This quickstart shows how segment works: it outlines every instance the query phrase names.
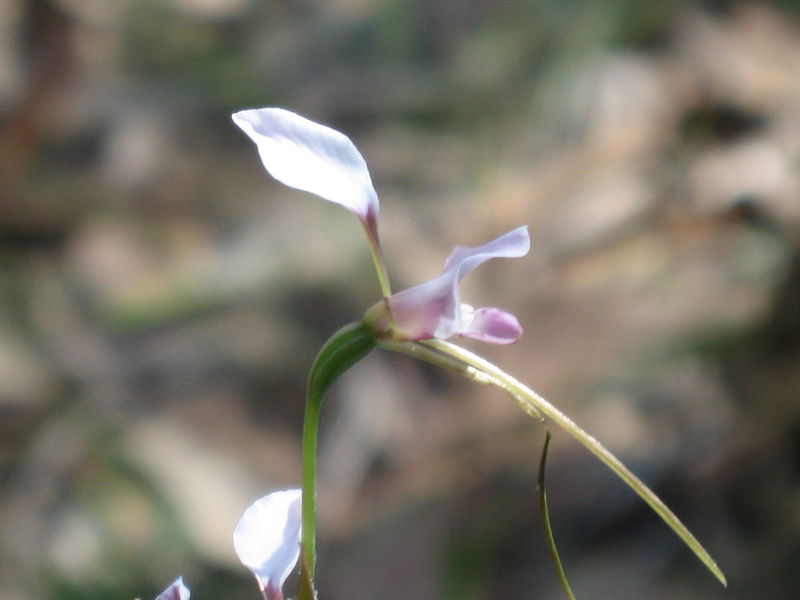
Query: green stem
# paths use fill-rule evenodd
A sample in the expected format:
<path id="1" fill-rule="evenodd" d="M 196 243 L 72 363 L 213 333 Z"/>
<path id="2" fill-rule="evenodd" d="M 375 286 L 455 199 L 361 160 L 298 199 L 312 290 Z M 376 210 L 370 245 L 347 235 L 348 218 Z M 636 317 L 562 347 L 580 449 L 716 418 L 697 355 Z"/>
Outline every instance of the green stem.
<path id="1" fill-rule="evenodd" d="M 309 374 L 303 429 L 302 454 L 302 548 L 309 579 L 314 580 L 316 557 L 316 487 L 317 453 L 319 424 L 322 402 L 327 390 L 340 375 L 374 348 L 375 340 L 372 334 L 363 324 L 359 322 L 344 327 L 334 334 L 323 346 L 316 358 Z"/>
<path id="2" fill-rule="evenodd" d="M 538 477 L 539 504 L 542 516 L 545 535 L 550 556 L 556 570 L 557 576 L 566 596 L 570 600 L 576 600 L 567 577 L 557 549 L 550 519 L 545 483 L 545 474 L 548 451 L 551 439 L 550 431 L 546 431 L 545 440 L 540 461 Z"/>
<path id="3" fill-rule="evenodd" d="M 369 243 L 372 258 L 379 282 L 381 293 L 384 298 L 391 296 L 391 288 L 379 240 L 377 228 L 377 221 L 374 219 L 362 221 Z"/>
<path id="4" fill-rule="evenodd" d="M 432 339 L 419 343 L 404 343 L 411 345 L 423 345 L 434 351 L 428 354 L 406 351 L 406 353 L 452 369 L 450 363 L 453 359 L 463 362 L 482 374 L 482 382 L 496 385 L 508 393 L 525 412 L 538 418 L 545 417 L 564 429 L 605 464 L 646 502 L 685 543 L 717 578 L 723 585 L 727 586 L 725 575 L 698 540 L 657 495 L 596 439 L 576 424 L 565 414 L 535 392 L 487 360 L 459 346 L 443 340 Z M 445 354 L 450 358 L 446 363 L 438 357 Z M 382 346 L 390 346 L 381 342 Z"/>
<path id="5" fill-rule="evenodd" d="M 316 472 L 319 420 L 322 396 L 309 394 L 307 398 L 304 419 L 302 439 L 302 541 L 303 551 L 310 577 L 313 582 L 316 558 Z"/>

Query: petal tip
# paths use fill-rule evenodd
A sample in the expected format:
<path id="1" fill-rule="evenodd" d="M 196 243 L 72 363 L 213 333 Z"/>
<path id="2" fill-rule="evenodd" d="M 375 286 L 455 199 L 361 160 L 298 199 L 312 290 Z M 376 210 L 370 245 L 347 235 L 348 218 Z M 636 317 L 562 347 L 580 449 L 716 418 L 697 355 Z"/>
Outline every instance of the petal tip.
<path id="1" fill-rule="evenodd" d="M 158 600 L 189 600 L 191 595 L 188 587 L 184 584 L 182 575 L 180 576 L 155 599 Z"/>

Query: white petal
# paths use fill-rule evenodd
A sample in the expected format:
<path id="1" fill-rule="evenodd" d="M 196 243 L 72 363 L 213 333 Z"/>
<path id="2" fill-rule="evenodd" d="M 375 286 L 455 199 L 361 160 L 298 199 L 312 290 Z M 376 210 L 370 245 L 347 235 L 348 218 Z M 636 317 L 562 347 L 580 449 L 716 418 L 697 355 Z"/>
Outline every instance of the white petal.
<path id="1" fill-rule="evenodd" d="M 190 590 L 184 585 L 182 577 L 178 577 L 175 581 L 156 598 L 156 600 L 190 600 Z"/>
<path id="2" fill-rule="evenodd" d="M 348 137 L 332 128 L 319 124 L 287 110 L 278 108 L 260 108 L 240 111 L 232 115 L 233 121 L 256 143 L 262 162 L 267 170 L 274 178 L 288 186 L 315 194 L 325 199 L 342 205 L 363 220 L 377 218 L 378 200 L 364 159 Z"/>
<path id="3" fill-rule="evenodd" d="M 301 526 L 301 489 L 290 489 L 271 493 L 258 500 L 245 511 L 233 534 L 234 548 L 241 562 L 254 573 L 263 589 L 279 593 L 286 579 L 294 567 L 299 557 Z"/>

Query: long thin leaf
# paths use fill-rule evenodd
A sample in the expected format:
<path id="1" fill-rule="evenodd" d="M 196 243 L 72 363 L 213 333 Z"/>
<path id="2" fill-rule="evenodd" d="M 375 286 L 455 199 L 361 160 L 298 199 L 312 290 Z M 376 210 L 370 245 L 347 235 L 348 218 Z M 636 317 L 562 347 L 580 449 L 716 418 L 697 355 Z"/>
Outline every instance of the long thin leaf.
<path id="1" fill-rule="evenodd" d="M 462 361 L 492 379 L 491 383 L 504 390 L 511 395 L 525 412 L 537 418 L 545 417 L 559 426 L 570 434 L 605 464 L 646 502 L 695 554 L 724 586 L 728 586 L 725 575 L 704 547 L 680 520 L 649 487 L 636 476 L 618 459 L 596 439 L 580 427 L 569 417 L 541 396 L 490 362 L 464 348 L 443 340 L 428 340 L 417 345 L 423 345 L 448 356 Z"/>
<path id="2" fill-rule="evenodd" d="M 558 551 L 550 519 L 548 503 L 545 484 L 545 474 L 548 451 L 551 440 L 551 435 L 549 431 L 546 431 L 545 440 L 541 456 L 538 475 L 538 491 L 540 510 L 542 515 L 543 525 L 549 553 L 561 586 L 569 600 L 576 600 L 571 588 Z"/>

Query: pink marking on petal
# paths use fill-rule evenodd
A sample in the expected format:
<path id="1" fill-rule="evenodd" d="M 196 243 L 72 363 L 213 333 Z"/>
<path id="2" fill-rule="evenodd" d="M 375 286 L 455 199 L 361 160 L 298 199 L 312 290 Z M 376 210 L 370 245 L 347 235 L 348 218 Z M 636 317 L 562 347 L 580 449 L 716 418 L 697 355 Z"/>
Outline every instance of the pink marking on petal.
<path id="1" fill-rule="evenodd" d="M 183 582 L 182 577 L 178 577 L 175 581 L 156 598 L 156 600 L 189 600 L 190 596 L 190 590 Z"/>
<path id="2" fill-rule="evenodd" d="M 283 592 L 282 591 L 282 586 L 275 585 L 272 581 L 267 584 L 263 588 L 264 597 L 268 600 L 284 600 Z"/>

